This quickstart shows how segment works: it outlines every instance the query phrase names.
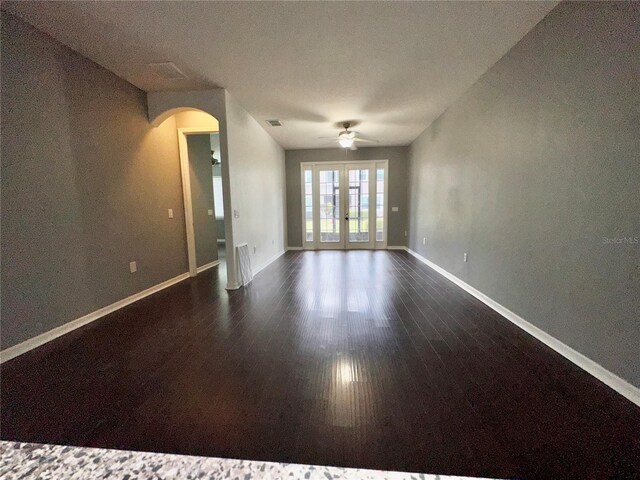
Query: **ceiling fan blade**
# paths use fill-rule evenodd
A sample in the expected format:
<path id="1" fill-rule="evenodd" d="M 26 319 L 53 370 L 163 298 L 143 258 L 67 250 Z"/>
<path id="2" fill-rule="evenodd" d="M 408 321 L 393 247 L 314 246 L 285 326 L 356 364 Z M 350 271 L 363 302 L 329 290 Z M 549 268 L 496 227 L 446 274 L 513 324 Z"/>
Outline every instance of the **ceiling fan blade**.
<path id="1" fill-rule="evenodd" d="M 357 137 L 353 140 L 357 142 L 372 143 L 379 143 L 379 141 L 377 140 L 366 138 L 361 137 Z"/>
<path id="2" fill-rule="evenodd" d="M 357 141 L 362 141 L 375 143 L 379 143 L 379 140 L 367 136 L 362 134 L 359 132 L 352 132 L 355 134 L 354 139 Z"/>
<path id="3" fill-rule="evenodd" d="M 335 137 L 329 137 L 324 136 L 320 137 L 316 137 L 319 139 L 327 139 L 336 140 L 336 141 L 340 138 L 333 136 Z"/>
<path id="4" fill-rule="evenodd" d="M 353 143 L 351 147 L 349 149 L 353 151 L 353 150 L 357 150 L 358 149 L 355 143 Z"/>

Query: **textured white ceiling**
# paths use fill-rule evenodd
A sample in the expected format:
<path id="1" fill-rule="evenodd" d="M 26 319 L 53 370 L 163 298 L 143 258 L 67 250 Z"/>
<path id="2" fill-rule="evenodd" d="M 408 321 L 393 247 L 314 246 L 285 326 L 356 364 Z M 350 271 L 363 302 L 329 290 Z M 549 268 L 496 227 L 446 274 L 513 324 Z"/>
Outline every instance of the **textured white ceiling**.
<path id="1" fill-rule="evenodd" d="M 286 149 L 334 147 L 333 142 L 317 138 L 337 134 L 336 122 L 357 120 L 357 131 L 379 140 L 381 145 L 407 145 L 547 14 L 558 2 L 246 2 L 39 2 L 3 3 L 3 7 L 144 90 L 176 90 L 219 86 L 227 89 L 267 130 Z M 152 76 L 145 67 L 147 63 L 172 61 L 189 76 L 189 80 L 167 81 Z M 268 127 L 265 119 L 281 119 L 283 127 Z"/>

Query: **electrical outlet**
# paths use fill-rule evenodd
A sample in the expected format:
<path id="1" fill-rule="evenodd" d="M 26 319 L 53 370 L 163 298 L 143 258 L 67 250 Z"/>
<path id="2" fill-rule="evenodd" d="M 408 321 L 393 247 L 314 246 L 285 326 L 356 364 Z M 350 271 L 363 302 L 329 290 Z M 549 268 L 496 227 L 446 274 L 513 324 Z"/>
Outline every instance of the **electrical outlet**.
<path id="1" fill-rule="evenodd" d="M 466 252 L 463 254 L 463 258 L 464 262 L 467 262 L 468 260 L 468 255 Z"/>
<path id="2" fill-rule="evenodd" d="M 425 245 L 426 245 L 426 237 L 423 237 L 423 239 L 422 244 Z"/>
<path id="3" fill-rule="evenodd" d="M 168 218 L 172 219 L 174 217 L 173 210 L 174 209 L 168 209 Z"/>
<path id="4" fill-rule="evenodd" d="M 131 261 L 129 265 L 130 269 L 130 273 L 134 273 L 137 272 L 137 262 L 135 261 Z"/>
<path id="5" fill-rule="evenodd" d="M 399 207 L 395 206 L 392 207 L 392 212 L 397 212 L 399 211 Z"/>
<path id="6" fill-rule="evenodd" d="M 233 211 L 233 217 L 235 218 L 239 218 L 240 216 L 239 211 L 235 209 Z"/>

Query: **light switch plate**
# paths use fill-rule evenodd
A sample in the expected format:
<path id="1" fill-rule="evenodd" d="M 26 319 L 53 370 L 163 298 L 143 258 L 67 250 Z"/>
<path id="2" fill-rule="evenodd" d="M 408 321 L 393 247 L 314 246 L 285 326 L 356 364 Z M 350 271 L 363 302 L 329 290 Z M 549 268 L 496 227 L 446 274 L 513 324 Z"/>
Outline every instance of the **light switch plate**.
<path id="1" fill-rule="evenodd" d="M 172 209 L 168 209 L 168 218 L 171 218 L 169 219 L 173 218 L 173 211 Z"/>
<path id="2" fill-rule="evenodd" d="M 208 209 L 208 216 L 213 216 L 213 211 L 212 209 Z"/>
<path id="3" fill-rule="evenodd" d="M 137 272 L 137 263 L 136 261 L 132 261 L 131 263 L 130 261 L 130 272 L 133 273 Z"/>

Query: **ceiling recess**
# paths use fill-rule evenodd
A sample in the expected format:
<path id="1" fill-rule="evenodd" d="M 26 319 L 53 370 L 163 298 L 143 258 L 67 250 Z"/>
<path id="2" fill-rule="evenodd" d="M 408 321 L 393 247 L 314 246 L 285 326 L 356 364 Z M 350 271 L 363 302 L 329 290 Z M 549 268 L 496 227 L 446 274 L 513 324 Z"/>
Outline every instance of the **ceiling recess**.
<path id="1" fill-rule="evenodd" d="M 266 121 L 270 126 L 275 127 L 279 127 L 283 126 L 281 121 L 276 119 L 272 120 L 266 120 Z"/>
<path id="2" fill-rule="evenodd" d="M 148 67 L 152 73 L 159 77 L 163 79 L 171 80 L 186 79 L 187 77 L 174 63 L 170 62 L 163 62 L 159 63 L 152 63 L 148 64 Z"/>

